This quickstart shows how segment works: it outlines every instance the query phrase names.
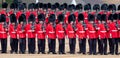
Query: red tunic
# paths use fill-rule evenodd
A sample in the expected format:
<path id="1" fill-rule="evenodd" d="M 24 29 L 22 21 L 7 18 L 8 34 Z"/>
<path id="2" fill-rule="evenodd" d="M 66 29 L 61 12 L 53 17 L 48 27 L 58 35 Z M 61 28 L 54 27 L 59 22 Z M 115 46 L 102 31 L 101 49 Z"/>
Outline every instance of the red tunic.
<path id="1" fill-rule="evenodd" d="M 35 32 L 36 32 L 38 40 L 39 39 L 45 39 L 45 33 L 43 29 L 42 28 L 43 25 L 41 24 L 36 24 Z"/>
<path id="2" fill-rule="evenodd" d="M 87 25 L 86 23 L 87 28 L 86 32 L 89 37 L 89 39 L 96 39 L 97 38 L 96 34 L 97 34 L 95 29 L 93 25 L 93 24 L 88 23 Z"/>
<path id="3" fill-rule="evenodd" d="M 27 36 L 28 34 L 28 38 L 35 38 L 35 30 L 32 30 L 31 26 L 32 28 L 32 25 L 31 24 L 27 24 L 26 26 L 26 30 L 25 28 L 26 32 Z M 35 27 L 34 26 L 34 28 L 35 28 Z"/>
<path id="4" fill-rule="evenodd" d="M 102 23 L 97 25 L 98 27 L 98 36 L 100 39 L 104 39 L 107 38 L 107 32 L 105 27 L 104 24 L 103 25 Z"/>
<path id="5" fill-rule="evenodd" d="M 112 22 L 113 23 L 109 23 L 108 26 L 109 27 L 108 36 L 110 38 L 118 38 L 118 31 L 116 27 L 116 23 Z"/>
<path id="6" fill-rule="evenodd" d="M 84 21 L 87 25 L 88 21 L 88 13 L 87 12 L 83 12 L 84 17 Z"/>
<path id="7" fill-rule="evenodd" d="M 68 24 L 68 18 L 70 14 L 70 12 L 66 12 L 65 17 L 65 23 Z"/>
<path id="8" fill-rule="evenodd" d="M 0 14 L 4 14 L 6 17 L 6 22 L 9 22 L 8 14 L 5 10 L 1 10 Z"/>
<path id="9" fill-rule="evenodd" d="M 71 24 L 68 24 L 67 28 L 66 29 L 66 34 L 67 34 L 69 39 L 74 38 L 76 38 L 74 29 Z"/>
<path id="10" fill-rule="evenodd" d="M 55 28 L 52 26 L 54 25 L 48 24 L 46 28 L 46 35 L 48 35 L 48 38 L 51 39 L 56 39 Z"/>
<path id="11" fill-rule="evenodd" d="M 0 24 L 0 39 L 7 39 L 7 30 L 5 29 L 3 24 Z"/>
<path id="12" fill-rule="evenodd" d="M 77 29 L 76 34 L 77 34 L 79 39 L 81 39 L 85 38 L 85 33 L 83 25 L 80 23 L 79 23 L 76 25 Z"/>
<path id="13" fill-rule="evenodd" d="M 58 38 L 59 39 L 65 39 L 65 32 L 62 24 L 57 24 L 56 29 L 56 35 Z"/>
<path id="14" fill-rule="evenodd" d="M 17 20 L 18 20 L 22 13 L 22 11 L 18 11 L 16 14 L 16 16 Z"/>
<path id="15" fill-rule="evenodd" d="M 25 14 L 26 14 L 26 21 L 28 21 L 28 19 L 30 15 L 30 13 L 31 13 L 28 9 Z"/>
<path id="16" fill-rule="evenodd" d="M 25 39 L 26 38 L 26 34 L 25 29 L 20 23 L 17 28 L 17 33 L 19 37 L 20 38 L 24 38 Z M 22 29 L 23 27 L 23 31 Z"/>
<path id="17" fill-rule="evenodd" d="M 17 39 L 17 30 L 15 29 L 16 27 L 12 24 L 10 24 L 9 29 L 10 38 L 15 39 Z"/>

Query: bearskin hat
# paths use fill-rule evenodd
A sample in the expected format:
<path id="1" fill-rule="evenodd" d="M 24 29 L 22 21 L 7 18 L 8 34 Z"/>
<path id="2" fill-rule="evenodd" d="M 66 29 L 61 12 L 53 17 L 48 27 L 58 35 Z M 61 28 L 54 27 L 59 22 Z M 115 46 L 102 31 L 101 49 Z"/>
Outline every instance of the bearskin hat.
<path id="1" fill-rule="evenodd" d="M 58 22 L 63 22 L 64 20 L 64 14 L 59 14 L 58 17 Z"/>
<path id="2" fill-rule="evenodd" d="M 78 21 L 83 21 L 84 20 L 84 16 L 81 12 L 78 16 Z"/>
<path id="3" fill-rule="evenodd" d="M 44 21 L 45 19 L 45 15 L 43 14 L 39 14 L 38 17 L 38 21 Z"/>
<path id="4" fill-rule="evenodd" d="M 3 2 L 2 4 L 2 8 L 7 8 L 8 4 L 9 3 Z"/>
<path id="5" fill-rule="evenodd" d="M 17 19 L 15 14 L 11 14 L 10 17 L 10 22 L 13 23 L 17 23 Z"/>

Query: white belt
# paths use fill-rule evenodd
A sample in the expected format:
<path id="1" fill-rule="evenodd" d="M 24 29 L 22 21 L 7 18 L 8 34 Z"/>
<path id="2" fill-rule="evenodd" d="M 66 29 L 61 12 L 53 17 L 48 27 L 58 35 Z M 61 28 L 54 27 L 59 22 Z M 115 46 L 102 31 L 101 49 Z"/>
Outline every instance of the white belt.
<path id="1" fill-rule="evenodd" d="M 38 31 L 38 33 L 43 33 L 43 31 Z"/>
<path id="2" fill-rule="evenodd" d="M 48 32 L 51 33 L 56 33 L 54 32 Z"/>
<path id="3" fill-rule="evenodd" d="M 60 33 L 64 33 L 64 31 L 57 31 Z"/>
<path id="4" fill-rule="evenodd" d="M 87 19 L 89 18 L 84 18 Z"/>
<path id="5" fill-rule="evenodd" d="M 19 31 L 19 33 L 23 33 L 23 31 Z"/>
<path id="6" fill-rule="evenodd" d="M 74 33 L 74 31 L 69 31 L 69 33 Z"/>
<path id="7" fill-rule="evenodd" d="M 85 33 L 85 31 L 79 31 L 79 33 Z"/>
<path id="8" fill-rule="evenodd" d="M 99 30 L 101 28 L 97 27 L 99 28 L 95 28 Z"/>
<path id="9" fill-rule="evenodd" d="M 33 32 L 33 30 L 28 30 L 28 32 Z"/>
<path id="10" fill-rule="evenodd" d="M 3 32 L 1 31 L 0 33 L 5 33 L 7 32 Z"/>
<path id="11" fill-rule="evenodd" d="M 88 31 L 91 33 L 95 33 L 97 31 Z"/>
<path id="12" fill-rule="evenodd" d="M 13 33 L 17 33 L 15 32 L 10 32 Z"/>
<path id="13" fill-rule="evenodd" d="M 112 30 L 112 32 L 117 32 L 119 30 Z"/>
<path id="14" fill-rule="evenodd" d="M 101 31 L 99 32 L 105 33 L 107 31 Z"/>

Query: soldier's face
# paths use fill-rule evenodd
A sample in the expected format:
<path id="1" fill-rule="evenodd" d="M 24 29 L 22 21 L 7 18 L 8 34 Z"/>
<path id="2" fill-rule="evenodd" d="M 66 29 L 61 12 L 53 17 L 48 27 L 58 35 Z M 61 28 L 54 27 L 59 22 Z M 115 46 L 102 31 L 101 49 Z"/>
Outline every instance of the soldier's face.
<path id="1" fill-rule="evenodd" d="M 23 22 L 19 22 L 22 24 L 23 24 Z"/>
<path id="2" fill-rule="evenodd" d="M 44 23 L 42 22 L 44 21 L 39 21 L 40 24 Z"/>
<path id="3" fill-rule="evenodd" d="M 109 20 L 108 23 L 111 23 L 113 21 Z"/>
<path id="4" fill-rule="evenodd" d="M 4 24 L 4 22 L 1 22 L 1 24 Z"/>
<path id="5" fill-rule="evenodd" d="M 32 24 L 32 21 L 30 21 L 30 24 Z"/>
<path id="6" fill-rule="evenodd" d="M 90 23 L 95 23 L 92 21 L 90 21 Z"/>
<path id="7" fill-rule="evenodd" d="M 101 23 L 100 19 L 99 21 L 98 19 L 98 23 Z"/>
<path id="8" fill-rule="evenodd" d="M 15 25 L 14 21 L 12 24 Z"/>
<path id="9" fill-rule="evenodd" d="M 6 8 L 3 8 L 3 10 L 6 10 Z"/>
<path id="10" fill-rule="evenodd" d="M 80 23 L 83 23 L 83 21 L 80 21 Z"/>
<path id="11" fill-rule="evenodd" d="M 73 21 L 71 21 L 70 24 L 73 24 Z"/>
<path id="12" fill-rule="evenodd" d="M 105 23 L 105 21 L 102 21 L 102 23 Z"/>
<path id="13" fill-rule="evenodd" d="M 116 22 L 118 20 L 113 20 L 113 22 Z"/>
<path id="14" fill-rule="evenodd" d="M 13 11 L 14 11 L 14 9 L 10 9 Z"/>
<path id="15" fill-rule="evenodd" d="M 50 24 L 53 24 L 51 21 Z"/>
<path id="16" fill-rule="evenodd" d="M 60 22 L 60 24 L 63 24 L 63 22 Z"/>

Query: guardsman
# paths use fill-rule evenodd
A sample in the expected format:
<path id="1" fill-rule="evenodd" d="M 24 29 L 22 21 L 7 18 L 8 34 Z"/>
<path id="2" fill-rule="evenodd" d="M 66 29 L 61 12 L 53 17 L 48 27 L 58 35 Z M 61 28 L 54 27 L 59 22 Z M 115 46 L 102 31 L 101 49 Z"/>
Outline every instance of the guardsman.
<path id="1" fill-rule="evenodd" d="M 97 15 L 98 19 L 98 25 L 97 23 L 98 29 L 96 30 L 98 30 L 97 34 L 98 32 L 97 36 L 98 34 L 98 40 L 99 38 L 98 43 L 98 49 L 99 51 L 98 52 L 102 55 L 107 55 L 107 36 L 106 23 L 106 14 L 99 14 Z"/>
<path id="2" fill-rule="evenodd" d="M 27 9 L 25 14 L 26 16 L 26 21 L 28 25 L 28 19 L 30 15 L 33 10 L 34 7 L 32 3 L 31 2 L 28 6 L 28 11 Z"/>
<path id="3" fill-rule="evenodd" d="M 93 7 L 93 11 L 90 13 L 93 14 L 96 16 L 99 14 L 100 9 L 100 5 L 99 4 L 95 4 Z M 98 23 L 98 19 L 96 17 L 95 19 L 95 23 Z"/>
<path id="4" fill-rule="evenodd" d="M 84 13 L 83 11 L 84 18 L 84 22 L 87 23 L 88 23 L 88 15 L 91 8 L 91 5 L 90 4 L 86 4 L 85 6 L 84 4 Z"/>
<path id="5" fill-rule="evenodd" d="M 63 14 L 65 14 L 65 20 L 64 20 L 67 25 L 68 23 L 68 18 L 70 14 L 71 9 L 71 5 L 68 5 L 67 11 Z M 63 8 L 64 9 L 63 5 L 60 6 L 62 7 L 61 10 Z"/>
<path id="6" fill-rule="evenodd" d="M 86 54 L 86 43 L 85 30 L 84 17 L 84 16 L 81 12 L 78 16 L 78 22 L 76 26 L 77 27 L 76 30 L 76 37 L 78 37 L 79 43 L 79 52 L 78 53 Z"/>
<path id="7" fill-rule="evenodd" d="M 74 14 L 76 17 L 76 25 L 78 22 L 78 16 L 80 12 L 81 14 L 83 7 L 83 5 L 81 4 L 77 4 L 76 7 L 76 12 L 75 10 Z"/>
<path id="8" fill-rule="evenodd" d="M 69 24 L 67 25 L 66 30 L 67 38 L 69 38 L 69 42 L 70 54 L 75 54 L 75 49 L 76 41 L 75 30 L 76 26 L 74 25 L 75 23 L 74 24 L 75 16 L 76 15 L 72 14 L 70 16 L 69 14 L 68 20 Z"/>
<path id="9" fill-rule="evenodd" d="M 45 41 L 46 43 L 45 38 L 45 23 L 44 25 L 45 15 L 42 13 L 38 15 L 38 24 L 36 24 L 36 26 L 35 30 L 37 37 L 38 41 L 37 45 L 38 43 L 38 55 L 41 51 L 42 54 L 45 54 Z"/>
<path id="10" fill-rule="evenodd" d="M 114 13 L 113 18 L 113 20 L 114 18 L 113 23 L 115 23 L 115 27 L 117 28 L 116 31 L 117 29 L 116 36 L 114 33 L 114 37 L 115 36 L 117 37 L 113 40 L 115 40 L 114 47 L 115 54 L 118 55 L 118 50 L 119 46 L 118 45 L 119 39 L 118 34 L 119 36 L 118 32 L 119 28 L 119 24 L 117 22 L 118 18 L 118 14 L 116 13 Z"/>
<path id="11" fill-rule="evenodd" d="M 24 11 L 28 10 L 27 9 L 27 7 L 26 3 L 22 3 L 24 7 Z"/>
<path id="12" fill-rule="evenodd" d="M 20 54 L 24 54 L 26 49 L 26 34 L 25 30 L 26 18 L 25 14 L 21 14 L 18 20 L 19 20 L 19 23 L 17 29 L 17 37 L 19 40 L 19 52 Z"/>
<path id="13" fill-rule="evenodd" d="M 11 51 L 9 52 L 14 53 L 12 52 L 18 53 L 18 45 L 17 32 L 17 26 L 16 15 L 15 14 L 11 14 L 10 16 L 10 20 L 11 24 L 9 25 L 9 29 L 10 41 Z"/>
<path id="14" fill-rule="evenodd" d="M 108 36 L 109 34 L 109 42 L 110 54 L 113 55 L 114 55 L 114 52 L 117 56 L 118 54 L 118 38 L 117 40 L 118 36 L 118 31 L 116 21 L 117 18 L 114 17 L 117 17 L 117 14 L 110 14 L 108 18 L 109 20 L 109 24 L 108 25 L 109 29 L 108 33 L 109 32 Z"/>
<path id="15" fill-rule="evenodd" d="M 48 39 L 48 49 L 49 47 L 48 55 L 51 51 L 53 54 L 56 54 L 55 47 L 56 49 L 56 40 L 55 27 L 55 14 L 51 14 L 49 18 L 49 22 L 46 28 L 46 36 Z"/>
<path id="16" fill-rule="evenodd" d="M 49 19 L 48 13 L 50 12 L 47 11 L 48 7 L 47 4 L 43 4 L 43 10 L 45 14 L 45 22 L 47 25 L 49 20 L 48 17 Z"/>
<path id="17" fill-rule="evenodd" d="M 1 16 L 0 19 L 0 33 L 1 45 L 1 51 L 2 49 L 1 53 L 7 53 L 7 34 L 8 30 L 7 27 L 8 29 L 6 21 L 6 16 L 3 14 L 0 15 Z"/>
<path id="18" fill-rule="evenodd" d="M 59 45 L 59 54 L 65 54 L 65 32 L 64 19 L 64 14 L 60 14 L 59 16 L 58 14 L 58 24 L 56 26 L 56 35 L 58 39 Z"/>
<path id="19" fill-rule="evenodd" d="M 17 22 L 18 24 L 18 20 L 22 13 L 24 13 L 24 5 L 22 4 L 21 3 L 18 7 L 19 10 L 16 12 Z"/>
<path id="20" fill-rule="evenodd" d="M 30 22 L 26 25 L 25 29 L 26 27 L 26 38 L 28 38 L 28 53 L 30 54 L 34 54 L 35 52 L 35 18 L 34 14 L 30 14 L 29 19 L 28 17 L 28 22 Z"/>
<path id="21" fill-rule="evenodd" d="M 8 4 L 5 2 L 3 2 L 2 5 L 2 11 L 1 9 L 0 14 L 4 14 L 6 17 L 6 21 L 8 24 L 9 20 L 7 10 Z"/>
<path id="22" fill-rule="evenodd" d="M 45 14 L 43 10 L 43 3 L 39 3 L 38 5 L 39 11 L 38 9 L 38 14 L 42 13 L 42 14 L 46 15 Z"/>
<path id="23" fill-rule="evenodd" d="M 120 26 L 120 4 L 118 7 L 118 12 L 117 10 L 118 15 L 118 19 L 117 22 L 119 26 Z M 120 27 L 119 28 L 118 26 L 118 32 L 119 42 L 120 44 Z"/>
<path id="24" fill-rule="evenodd" d="M 33 2 L 34 8 L 32 12 L 33 15 L 34 13 L 35 18 L 35 22 L 38 22 L 37 15 L 38 17 L 38 8 L 39 4 L 38 3 L 34 4 Z"/>
<path id="25" fill-rule="evenodd" d="M 89 55 L 94 54 L 92 55 L 96 55 L 96 43 L 97 45 L 96 41 L 97 43 L 96 32 L 96 28 L 94 27 L 96 27 L 94 22 L 95 16 L 91 14 L 89 14 L 88 17 L 89 22 L 90 23 L 86 24 L 86 32 L 87 36 L 86 37 L 88 38 L 89 48 Z"/>
<path id="26" fill-rule="evenodd" d="M 102 14 L 106 13 L 108 8 L 108 4 L 102 4 L 101 7 L 101 9 L 99 13 Z"/>
<path id="27" fill-rule="evenodd" d="M 10 14 L 15 14 L 15 3 L 11 3 L 10 6 L 10 11 L 8 12 L 8 16 L 12 15 Z"/>
<path id="28" fill-rule="evenodd" d="M 57 17 L 58 15 L 63 13 L 63 10 L 58 9 L 60 8 L 60 4 L 56 2 L 54 5 L 55 5 L 55 12 Z"/>
<path id="29" fill-rule="evenodd" d="M 95 24 L 99 24 L 100 19 L 99 21 L 101 15 L 99 13 L 100 9 L 100 5 L 99 4 L 95 4 L 93 7 L 93 12 L 92 10 L 91 14 L 95 15 L 95 21 L 94 19 Z M 98 41 L 97 39 L 98 43 L 98 54 L 100 50 L 101 50 L 100 47 L 100 39 L 98 39 L 98 34 L 97 37 Z M 96 31 L 98 31 L 97 29 Z"/>

